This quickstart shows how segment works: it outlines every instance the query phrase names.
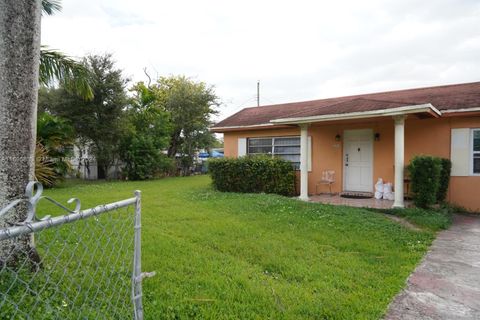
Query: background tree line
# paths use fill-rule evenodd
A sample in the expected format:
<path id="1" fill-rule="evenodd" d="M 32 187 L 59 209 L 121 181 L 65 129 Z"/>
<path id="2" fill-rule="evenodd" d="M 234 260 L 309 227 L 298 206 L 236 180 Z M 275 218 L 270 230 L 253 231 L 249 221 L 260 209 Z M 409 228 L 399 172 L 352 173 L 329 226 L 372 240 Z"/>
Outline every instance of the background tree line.
<path id="1" fill-rule="evenodd" d="M 27 184 L 35 178 L 51 186 L 71 168 L 67 157 L 71 156 L 73 145 L 89 145 L 104 175 L 108 176 L 108 169 L 116 159 L 123 161 L 125 177 L 133 179 L 146 179 L 162 173 L 174 171 L 176 155 L 180 154 L 185 163 L 191 163 L 193 148 L 207 147 L 214 138 L 207 131 L 211 117 L 219 103 L 212 87 L 185 77 L 177 76 L 158 79 L 153 85 L 137 83 L 127 92 L 128 81 L 116 67 L 110 55 L 85 57 L 81 63 L 57 51 L 48 49 L 40 44 L 41 17 L 51 15 L 61 10 L 61 0 L 46 0 L 26 1 L 0 0 L 0 121 L 0 208 L 23 195 Z M 0 248 L 0 265 L 16 260 L 17 254 L 9 254 L 9 247 L 14 245 L 18 254 L 27 251 L 33 262 L 39 262 L 39 256 L 33 244 L 33 235 L 18 238 L 15 243 L 3 242 Z M 27 206 L 21 206 L 0 218 L 0 228 L 23 222 L 27 219 Z M 38 93 L 38 83 L 42 86 Z"/>
<path id="2" fill-rule="evenodd" d="M 65 159 L 72 156 L 74 144 L 81 150 L 88 149 L 97 161 L 99 178 L 109 178 L 109 170 L 115 163 L 121 163 L 123 177 L 127 179 L 142 180 L 164 175 L 189 174 L 189 168 L 193 165 L 195 152 L 200 149 L 212 147 L 216 142 L 214 135 L 208 131 L 212 115 L 216 114 L 219 102 L 213 88 L 205 83 L 182 76 L 161 77 L 152 83 L 137 82 L 128 88 L 129 81 L 116 66 L 111 55 L 91 55 L 84 58 L 82 64 L 88 75 L 88 83 L 91 89 L 91 94 L 82 94 L 61 82 L 49 87 L 44 86 L 39 90 L 37 136 L 37 161 L 36 172 L 37 178 L 50 186 L 72 169 Z"/>

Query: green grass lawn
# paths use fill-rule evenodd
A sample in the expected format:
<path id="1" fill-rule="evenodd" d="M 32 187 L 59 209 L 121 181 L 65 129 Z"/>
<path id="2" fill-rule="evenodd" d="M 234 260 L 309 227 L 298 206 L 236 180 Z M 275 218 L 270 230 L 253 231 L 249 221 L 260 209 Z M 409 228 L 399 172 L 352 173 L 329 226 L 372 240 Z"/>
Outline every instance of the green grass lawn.
<path id="1" fill-rule="evenodd" d="M 144 303 L 146 319 L 378 319 L 383 315 L 390 301 L 402 288 L 407 277 L 427 250 L 434 236 L 433 231 L 413 232 L 378 213 L 363 209 L 331 206 L 304 202 L 275 195 L 219 193 L 211 190 L 209 176 L 198 176 L 142 182 L 108 182 L 73 185 L 47 190 L 46 194 L 62 202 L 73 196 L 81 199 L 83 208 L 131 197 L 135 189 L 142 189 L 142 262 L 144 271 L 157 271 L 157 276 L 144 280 Z M 40 213 L 45 213 L 47 206 Z"/>
<path id="2" fill-rule="evenodd" d="M 446 206 L 435 209 L 410 208 L 406 209 L 387 209 L 379 210 L 379 212 L 383 212 L 387 214 L 392 214 L 402 218 L 408 221 L 421 228 L 424 228 L 434 232 L 446 229 L 451 225 L 453 216 L 452 215 L 453 213 L 460 212 L 453 207 Z"/>

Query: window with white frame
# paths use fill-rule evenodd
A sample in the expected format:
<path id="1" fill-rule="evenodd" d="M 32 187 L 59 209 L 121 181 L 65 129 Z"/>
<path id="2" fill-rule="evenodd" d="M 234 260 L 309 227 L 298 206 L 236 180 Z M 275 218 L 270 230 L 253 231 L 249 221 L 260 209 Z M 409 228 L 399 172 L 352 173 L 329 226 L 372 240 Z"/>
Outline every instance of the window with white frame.
<path id="1" fill-rule="evenodd" d="M 475 174 L 480 174 L 480 129 L 476 129 L 472 130 L 472 173 Z"/>
<path id="2" fill-rule="evenodd" d="M 283 137 L 261 138 L 248 138 L 247 147 L 247 153 L 250 155 L 272 155 L 272 157 L 278 157 L 288 161 L 292 162 L 294 168 L 298 170 L 300 166 L 300 136 L 293 136 L 291 137 Z"/>

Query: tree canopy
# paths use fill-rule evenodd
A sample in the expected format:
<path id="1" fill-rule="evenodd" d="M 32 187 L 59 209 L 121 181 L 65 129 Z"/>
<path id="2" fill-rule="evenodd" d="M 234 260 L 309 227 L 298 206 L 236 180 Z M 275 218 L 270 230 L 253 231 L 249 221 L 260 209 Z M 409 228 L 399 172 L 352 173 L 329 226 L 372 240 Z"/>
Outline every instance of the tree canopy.
<path id="1" fill-rule="evenodd" d="M 199 149 L 211 146 L 215 140 L 213 135 L 207 130 L 211 124 L 211 117 L 217 113 L 216 107 L 219 107 L 219 101 L 212 86 L 208 86 L 205 82 L 196 81 L 184 76 L 173 76 L 169 77 L 161 77 L 152 87 L 163 107 L 170 114 L 172 128 L 168 150 L 168 156 L 172 158 L 179 156 L 184 169 L 191 166 L 193 162 L 194 152 Z"/>
<path id="2" fill-rule="evenodd" d="M 56 99 L 50 99 L 49 104 L 42 107 L 57 115 L 69 120 L 75 129 L 77 135 L 85 141 L 92 144 L 92 149 L 98 164 L 100 177 L 105 177 L 110 166 L 114 163 L 118 150 L 118 142 L 122 135 L 124 128 L 123 121 L 124 111 L 128 102 L 125 90 L 128 80 L 123 77 L 121 70 L 116 68 L 111 55 L 107 54 L 102 56 L 96 55 L 86 57 L 83 61 L 83 65 L 91 73 L 93 95 L 93 99 L 87 101 L 71 93 L 63 87 L 52 92 Z M 49 100 L 43 93 L 44 98 L 39 99 L 41 103 Z"/>
<path id="3" fill-rule="evenodd" d="M 163 172 L 171 171 L 173 163 L 162 151 L 168 146 L 171 129 L 170 116 L 164 109 L 154 92 L 141 81 L 133 86 L 130 90 L 133 94 L 128 107 L 125 113 L 125 124 L 126 128 L 120 144 L 119 152 L 120 158 L 124 163 L 125 167 L 124 172 L 127 179 L 142 180 L 147 179 L 155 176 Z"/>
<path id="4" fill-rule="evenodd" d="M 99 177 L 103 178 L 116 160 L 121 160 L 124 177 L 130 179 L 146 179 L 170 172 L 174 173 L 174 163 L 181 167 L 184 174 L 189 174 L 189 170 L 193 165 L 195 153 L 201 149 L 207 149 L 215 145 L 217 141 L 208 129 L 211 124 L 211 117 L 217 113 L 216 109 L 219 103 L 213 87 L 203 82 L 193 80 L 184 76 L 162 77 L 150 85 L 140 82 L 135 84 L 126 92 L 127 81 L 116 67 L 110 54 L 102 56 L 89 56 L 84 59 L 83 64 L 90 74 L 93 94 L 93 100 L 86 101 L 74 94 L 62 82 L 59 89 L 41 89 L 39 96 L 39 110 L 45 111 L 68 120 L 73 126 L 80 144 L 90 143 L 99 168 Z"/>

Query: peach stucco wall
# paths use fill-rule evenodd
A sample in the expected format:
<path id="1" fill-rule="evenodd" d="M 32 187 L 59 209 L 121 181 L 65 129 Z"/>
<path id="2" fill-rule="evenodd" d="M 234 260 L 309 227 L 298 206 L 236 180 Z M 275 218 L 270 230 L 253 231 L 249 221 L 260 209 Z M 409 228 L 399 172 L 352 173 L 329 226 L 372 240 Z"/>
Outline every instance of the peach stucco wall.
<path id="1" fill-rule="evenodd" d="M 309 174 L 309 194 L 316 194 L 316 184 L 320 179 L 322 170 L 336 170 L 336 182 L 333 186 L 334 192 L 341 192 L 343 187 L 343 141 L 335 141 L 335 137 L 338 133 L 343 137 L 345 130 L 356 129 L 371 129 L 375 133 L 380 133 L 380 140 L 372 142 L 374 146 L 373 171 L 373 185 L 380 176 L 385 181 L 393 183 L 394 175 L 394 123 L 392 119 L 386 118 L 380 118 L 374 121 L 357 121 L 316 124 L 310 126 L 309 131 L 312 141 L 312 170 Z M 407 164 L 413 156 L 421 154 L 450 158 L 450 137 L 452 128 L 480 128 L 480 117 L 467 117 L 461 118 L 451 117 L 453 118 L 425 119 L 407 118 L 405 128 L 405 163 Z M 480 176 L 471 176 L 467 177 L 452 177 L 448 197 L 450 202 L 460 205 L 474 211 L 480 211 Z M 228 132 L 224 133 L 225 157 L 236 157 L 238 150 L 238 138 L 274 136 L 299 135 L 299 128 L 293 126 L 292 128 Z M 319 186 L 318 192 L 326 192 L 326 186 Z"/>

